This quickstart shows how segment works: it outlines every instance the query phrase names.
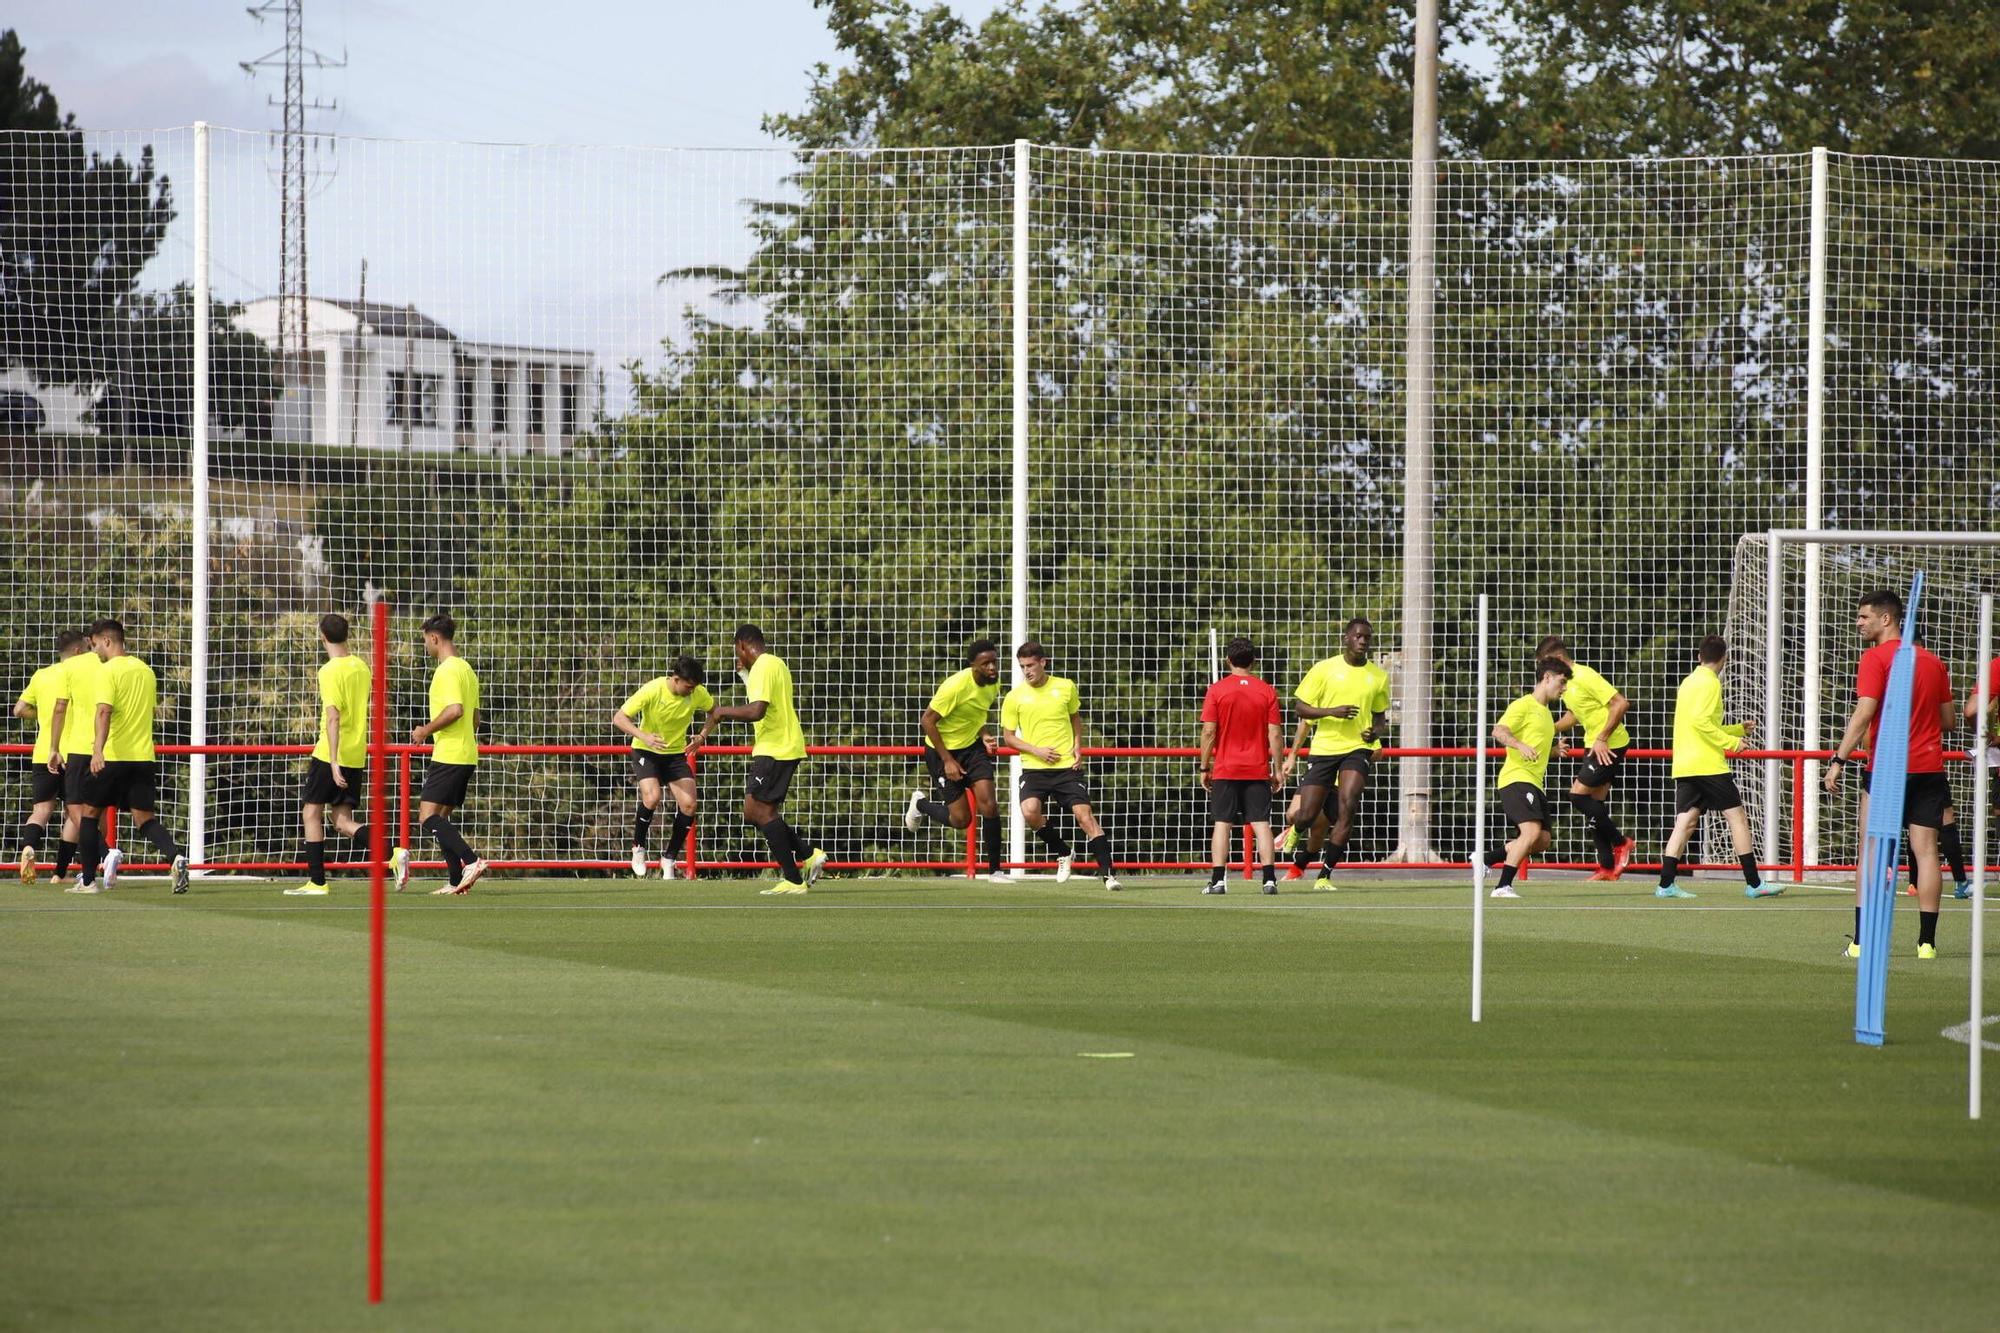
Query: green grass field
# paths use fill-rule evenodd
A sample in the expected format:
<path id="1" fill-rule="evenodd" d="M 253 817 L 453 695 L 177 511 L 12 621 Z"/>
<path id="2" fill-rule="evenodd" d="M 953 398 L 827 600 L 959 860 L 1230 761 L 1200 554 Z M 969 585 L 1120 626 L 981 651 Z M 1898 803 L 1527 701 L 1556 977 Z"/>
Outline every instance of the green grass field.
<path id="1" fill-rule="evenodd" d="M 396 898 L 390 922 L 388 1305 L 364 1305 L 367 915 L 359 886 L 320 901 L 281 898 L 273 885 L 200 885 L 182 900 L 137 879 L 102 900 L 10 884 L 0 889 L 0 1326 L 28 1328 L 1588 1328 L 1993 1328 L 2000 1320 L 2000 1077 L 1987 1122 L 1965 1120 L 1965 1047 L 1939 1034 L 1966 1017 L 1968 912 L 1948 901 L 1939 962 L 1914 961 L 1914 912 L 1901 911 L 1885 1050 L 1852 1045 L 1847 899 L 1824 890 L 1752 905 L 1723 877 L 1697 881 L 1698 902 L 1656 904 L 1642 881 L 1608 890 L 1539 874 L 1489 916 L 1487 1021 L 1467 1022 L 1470 911 L 1465 888 L 1355 879 L 1338 895 L 1201 897 L 1192 879 L 1140 879 L 1115 898 L 1087 880 L 998 888 L 955 881 L 828 878 L 808 899 L 761 899 L 748 882 L 489 882 L 469 899 Z"/>

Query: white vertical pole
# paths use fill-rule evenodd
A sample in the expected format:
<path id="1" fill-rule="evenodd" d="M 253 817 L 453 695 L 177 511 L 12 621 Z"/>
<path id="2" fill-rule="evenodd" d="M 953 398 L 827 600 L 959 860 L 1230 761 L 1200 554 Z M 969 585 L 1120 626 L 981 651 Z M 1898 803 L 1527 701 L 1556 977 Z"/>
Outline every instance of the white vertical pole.
<path id="1" fill-rule="evenodd" d="M 207 744 L 208 653 L 210 624 L 209 367 L 210 247 L 209 150 L 207 122 L 197 121 L 194 127 L 194 251 L 192 333 L 191 546 L 192 614 L 190 636 L 190 744 Z M 188 784 L 187 844 L 189 860 L 196 864 L 205 863 L 206 755 L 190 756 Z"/>
<path id="2" fill-rule="evenodd" d="M 1477 1023 L 1482 1020 L 1483 994 L 1483 943 L 1485 894 L 1481 862 L 1486 804 L 1486 728 L 1488 724 L 1489 614 L 1487 593 L 1478 598 L 1476 711 L 1474 721 L 1474 820 L 1471 873 L 1474 923 L 1472 952 L 1471 1021 Z"/>
<path id="3" fill-rule="evenodd" d="M 1804 527 L 1813 531 L 1823 525 L 1824 452 L 1823 418 L 1825 381 L 1828 155 L 1824 147 L 1812 151 L 1806 433 L 1806 461 Z M 1811 542 L 1804 549 L 1803 651 L 1802 655 L 1803 713 L 1797 744 L 1803 748 L 1819 748 L 1823 691 L 1821 652 L 1821 547 Z M 1809 759 L 1803 767 L 1804 797 L 1803 857 L 1808 865 L 1821 863 L 1819 761 Z"/>
<path id="4" fill-rule="evenodd" d="M 1970 944 L 1970 1010 L 1968 1031 L 1969 1067 L 1969 1119 L 1980 1119 L 1982 1114 L 1983 1005 L 1983 975 L 1985 886 L 1989 824 L 1991 767 L 1983 753 L 1991 700 L 1994 597 L 1985 593 L 1980 602 L 1974 751 L 1979 755 L 1974 777 L 1973 886 Z"/>
<path id="5" fill-rule="evenodd" d="M 1029 140 L 1017 139 L 1014 146 L 1012 353 L 1011 645 L 1008 651 L 1014 684 L 1022 679 L 1015 651 L 1028 637 L 1029 466 L 1030 244 L 1031 161 Z M 1026 829 L 1020 802 L 1022 763 L 1018 755 L 1010 760 L 1010 860 L 1016 863 L 1026 860 Z"/>
<path id="6" fill-rule="evenodd" d="M 1219 640 L 1219 632 L 1212 625 L 1209 629 L 1209 642 L 1211 669 L 1211 679 L 1221 679 L 1221 658 Z"/>
<path id="7" fill-rule="evenodd" d="M 1781 539 L 1776 529 L 1767 532 L 1767 583 L 1764 716 L 1765 746 L 1775 749 L 1783 747 L 1785 735 L 1780 716 L 1781 624 L 1783 601 L 1782 577 L 1783 572 Z M 1763 861 L 1775 865 L 1780 859 L 1781 760 L 1767 758 L 1764 762 L 1764 804 Z"/>

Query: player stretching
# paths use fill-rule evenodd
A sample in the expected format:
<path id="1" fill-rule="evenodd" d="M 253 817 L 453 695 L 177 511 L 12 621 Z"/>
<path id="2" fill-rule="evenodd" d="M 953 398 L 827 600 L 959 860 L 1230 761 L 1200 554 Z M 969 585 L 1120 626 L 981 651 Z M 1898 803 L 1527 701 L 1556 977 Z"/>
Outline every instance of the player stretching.
<path id="1" fill-rule="evenodd" d="M 827 857 L 783 818 L 782 809 L 794 776 L 806 753 L 806 744 L 794 703 L 793 677 L 787 665 L 767 648 L 764 632 L 753 624 L 739 626 L 734 637 L 735 656 L 744 676 L 748 703 L 713 707 L 687 751 L 696 755 L 717 721 L 745 721 L 753 723 L 753 747 L 741 817 L 763 835 L 779 868 L 779 882 L 759 892 L 765 895 L 805 894 L 824 868 Z"/>
<path id="2" fill-rule="evenodd" d="M 1505 817 L 1515 825 L 1517 835 L 1506 844 L 1480 853 L 1481 880 L 1487 867 L 1503 862 L 1499 882 L 1490 897 L 1513 900 L 1521 895 L 1511 886 L 1527 858 L 1545 849 L 1549 842 L 1544 781 L 1555 733 L 1554 720 L 1549 708 L 1560 699 L 1571 678 L 1571 667 L 1560 659 L 1550 656 L 1539 661 L 1534 689 L 1513 701 L 1491 731 L 1491 738 L 1509 750 L 1495 782 Z"/>
<path id="3" fill-rule="evenodd" d="M 638 796 L 634 817 L 631 869 L 635 879 L 646 876 L 649 831 L 662 797 L 662 784 L 675 796 L 675 814 L 667 844 L 660 854 L 660 876 L 670 881 L 699 806 L 695 774 L 686 756 L 688 732 L 694 713 L 712 710 L 716 702 L 704 685 L 704 669 L 695 657 L 683 655 L 673 660 L 666 675 L 653 678 L 632 694 L 611 717 L 613 727 L 631 737 L 632 772 Z"/>
<path id="4" fill-rule="evenodd" d="M 85 634 L 81 650 L 63 661 L 64 672 L 50 728 L 58 738 L 49 758 L 49 771 L 63 775 L 65 811 L 63 834 L 54 863 L 54 877 L 59 881 L 66 877 L 72 858 L 79 855 L 84 804 L 84 789 L 89 777 L 89 761 L 92 748 L 98 683 L 103 664 Z"/>
<path id="5" fill-rule="evenodd" d="M 1956 716 L 1948 670 L 1932 652 L 1918 643 L 1909 720 L 1909 752 L 1902 821 L 1907 830 L 1909 854 L 1917 870 L 1920 919 L 1918 959 L 1933 960 L 1942 887 L 1938 831 L 1951 800 L 1943 762 L 1943 734 L 1955 726 Z M 1868 754 L 1859 804 L 1860 842 L 1866 844 L 1871 776 L 1877 755 L 1881 705 L 1900 640 L 1900 623 L 1905 609 L 1900 595 L 1885 589 L 1864 598 L 1857 611 L 1856 630 L 1868 647 L 1860 661 L 1857 679 L 1857 702 L 1822 781 L 1827 794 L 1837 794 L 1842 771 L 1866 735 Z M 1858 878 L 1855 929 L 1847 948 L 1847 957 L 1860 958 L 1860 884 Z"/>
<path id="6" fill-rule="evenodd" d="M 1729 756 L 1744 746 L 1745 737 L 1755 729 L 1755 721 L 1724 725 L 1721 676 L 1729 649 L 1725 640 L 1714 634 L 1703 639 L 1698 650 L 1698 663 L 1677 688 L 1674 716 L 1672 774 L 1675 780 L 1676 820 L 1665 846 L 1656 897 L 1688 900 L 1696 895 L 1675 885 L 1680 857 L 1706 813 L 1725 814 L 1746 884 L 1745 896 L 1754 899 L 1782 894 L 1782 886 L 1763 882 L 1757 869 L 1749 823 L 1729 766 Z"/>
<path id="7" fill-rule="evenodd" d="M 367 830 L 354 811 L 361 794 L 351 779 L 366 776 L 369 704 L 372 675 L 367 663 L 349 650 L 350 624 L 344 616 L 328 613 L 319 622 L 319 638 L 327 659 L 317 670 L 317 686 L 322 707 L 320 731 L 300 791 L 300 807 L 307 881 L 283 892 L 288 896 L 325 896 L 329 890 L 326 872 L 325 826 L 328 813 L 341 836 L 355 839 Z"/>
<path id="8" fill-rule="evenodd" d="M 447 883 L 432 896 L 465 895 L 490 868 L 456 828 L 450 816 L 462 805 L 479 762 L 477 727 L 481 687 L 476 673 L 455 647 L 456 621 L 447 613 L 436 614 L 423 621 L 422 629 L 426 651 L 436 660 L 427 696 L 430 720 L 412 729 L 411 743 L 433 745 L 419 797 L 419 824 L 439 845 L 445 863 Z M 409 877 L 408 849 L 399 847 L 391 855 L 396 889 L 401 892 Z"/>
<path id="9" fill-rule="evenodd" d="M 1294 848 L 1292 878 L 1303 872 L 1309 853 L 1306 840 L 1332 789 L 1337 800 L 1321 855 L 1321 869 L 1312 887 L 1318 891 L 1334 891 L 1331 875 L 1346 852 L 1360 795 L 1366 784 L 1389 706 L 1387 671 L 1369 659 L 1373 627 L 1365 618 L 1355 617 L 1344 627 L 1342 655 L 1317 662 L 1301 681 L 1294 694 L 1299 726 L 1279 771 L 1280 782 L 1289 778 L 1310 729 L 1313 733 L 1308 767 L 1288 811 Z"/>
<path id="10" fill-rule="evenodd" d="M 56 753 L 56 725 L 60 715 L 59 702 L 67 698 L 65 681 L 68 660 L 85 650 L 84 635 L 71 628 L 57 633 L 58 661 L 37 670 L 13 706 L 14 717 L 37 724 L 29 765 L 31 811 L 23 824 L 18 874 L 22 883 L 35 884 L 39 873 L 38 857 L 46 836 L 47 827 L 61 801 L 63 782 L 51 760 Z M 58 880 L 67 870 L 77 834 L 73 820 L 66 814 L 60 833 L 64 853 L 56 873 Z"/>
<path id="11" fill-rule="evenodd" d="M 1199 767 L 1212 818 L 1211 867 L 1205 894 L 1224 895 L 1235 826 L 1246 823 L 1254 832 L 1264 894 L 1277 894 L 1270 815 L 1271 797 L 1280 784 L 1275 765 L 1281 742 L 1282 714 L 1275 689 L 1250 671 L 1257 659 L 1256 647 L 1246 637 L 1230 641 L 1225 652 L 1232 671 L 1207 689 L 1201 712 Z"/>
<path id="12" fill-rule="evenodd" d="M 1562 700 L 1566 710 L 1555 723 L 1558 734 L 1580 726 L 1585 755 L 1580 760 L 1569 791 L 1569 802 L 1584 818 L 1593 840 L 1598 870 L 1587 878 L 1604 882 L 1619 879 L 1630 860 L 1635 844 L 1614 824 L 1607 801 L 1631 742 L 1624 721 L 1630 702 L 1596 670 L 1575 661 L 1565 640 L 1553 635 L 1544 638 L 1537 649 L 1537 660 L 1555 657 L 1571 667 L 1571 680 Z"/>
<path id="13" fill-rule="evenodd" d="M 82 881 L 73 891 L 89 893 L 98 891 L 93 881 L 94 866 L 102 857 L 104 890 L 115 888 L 123 852 L 104 848 L 100 813 L 109 806 L 130 811 L 134 829 L 150 841 L 169 865 L 174 894 L 187 893 L 188 867 L 186 858 L 156 813 L 157 765 L 153 734 L 158 685 L 152 668 L 126 650 L 124 626 L 115 619 L 100 619 L 91 625 L 91 645 L 104 662 L 96 681 L 93 739 L 84 788 L 84 810 L 79 825 Z"/>
<path id="14" fill-rule="evenodd" d="M 1001 824 L 995 794 L 993 753 L 997 744 L 985 730 L 997 698 L 999 672 L 996 643 L 982 638 L 967 648 L 967 666 L 940 684 L 920 718 L 925 744 L 923 759 L 932 781 L 931 791 L 914 790 L 904 813 L 905 826 L 914 832 L 925 819 L 960 830 L 969 826 L 975 804 L 982 823 L 982 843 L 990 882 L 1005 883 L 1012 879 L 1002 863 Z"/>
<path id="15" fill-rule="evenodd" d="M 1082 724 L 1078 691 L 1072 680 L 1049 675 L 1046 649 L 1037 641 L 1022 643 L 1016 655 L 1024 680 L 1009 691 L 1001 710 L 1004 742 L 1022 754 L 1021 812 L 1026 823 L 1056 859 L 1055 878 L 1060 883 L 1071 878 L 1074 854 L 1069 843 L 1048 823 L 1045 807 L 1051 801 L 1067 808 L 1087 839 L 1087 849 L 1096 857 L 1106 890 L 1117 891 L 1122 887 L 1115 876 L 1111 842 L 1096 819 L 1081 772 L 1084 760 L 1081 754 Z"/>

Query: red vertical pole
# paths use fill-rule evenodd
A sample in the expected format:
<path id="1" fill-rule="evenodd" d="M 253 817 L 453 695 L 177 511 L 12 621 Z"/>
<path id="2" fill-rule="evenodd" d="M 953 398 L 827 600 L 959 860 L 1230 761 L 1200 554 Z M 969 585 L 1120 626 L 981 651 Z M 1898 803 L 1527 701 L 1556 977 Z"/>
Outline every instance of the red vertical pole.
<path id="1" fill-rule="evenodd" d="M 370 1303 L 383 1302 L 385 961 L 387 826 L 386 792 L 389 641 L 389 607 L 384 600 L 373 605 L 372 762 L 369 767 L 371 808 L 370 831 L 370 1069 L 368 1296 Z M 408 769 L 406 758 L 403 769 L 406 790 Z"/>
<path id="2" fill-rule="evenodd" d="M 1803 826 L 1805 817 L 1804 780 L 1804 758 L 1795 755 L 1792 761 L 1792 842 L 1793 878 L 1795 883 L 1803 883 L 1805 862 L 1804 857 Z"/>
<path id="3" fill-rule="evenodd" d="M 968 792 L 967 800 L 969 812 L 972 816 L 965 830 L 965 875 L 969 880 L 977 878 L 976 830 L 979 824 L 975 803 Z"/>
<path id="4" fill-rule="evenodd" d="M 118 807 L 106 807 L 101 814 L 101 825 L 104 844 L 107 850 L 116 847 Z"/>
<path id="5" fill-rule="evenodd" d="M 1255 877 L 1255 837 L 1253 828 L 1246 823 L 1242 828 L 1244 845 L 1244 878 L 1247 882 Z"/>

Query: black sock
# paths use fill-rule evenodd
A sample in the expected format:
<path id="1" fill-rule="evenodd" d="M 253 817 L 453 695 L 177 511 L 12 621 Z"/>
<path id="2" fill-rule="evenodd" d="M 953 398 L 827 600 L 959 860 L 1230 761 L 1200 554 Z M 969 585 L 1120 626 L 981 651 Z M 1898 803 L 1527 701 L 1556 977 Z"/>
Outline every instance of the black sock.
<path id="1" fill-rule="evenodd" d="M 1598 864 L 1607 870 L 1612 864 L 1609 839 L 1606 827 L 1608 822 L 1608 808 L 1603 800 L 1587 794 L 1570 793 L 1567 800 L 1582 815 L 1591 834 Z"/>
<path id="2" fill-rule="evenodd" d="M 99 863 L 105 851 L 101 825 L 94 816 L 81 821 L 79 826 L 78 853 L 79 870 L 85 884 L 95 883 Z"/>
<path id="3" fill-rule="evenodd" d="M 802 861 L 808 857 L 816 848 L 812 840 L 805 835 L 787 821 L 783 821 L 789 833 L 797 858 Z"/>
<path id="4" fill-rule="evenodd" d="M 1503 864 L 1497 887 L 1508 887 L 1513 883 L 1519 868 L 1513 864 Z"/>
<path id="5" fill-rule="evenodd" d="M 996 815 L 982 821 L 983 849 L 989 872 L 997 873 L 1003 870 L 1002 833 L 1003 829 L 1002 820 Z"/>
<path id="6" fill-rule="evenodd" d="M 1276 878 L 1275 871 L 1275 864 L 1267 863 L 1261 867 L 1261 878 L 1267 884 L 1274 883 Z"/>
<path id="7" fill-rule="evenodd" d="M 1945 860 L 1951 869 L 1956 883 L 1965 883 L 1969 879 L 1966 869 L 1966 859 L 1957 824 L 1944 824 L 1940 830 L 1940 849 Z"/>
<path id="8" fill-rule="evenodd" d="M 1295 837 L 1292 864 L 1302 871 L 1309 863 L 1313 853 L 1308 846 L 1311 828 L 1311 822 L 1300 824 L 1294 824 Z"/>
<path id="9" fill-rule="evenodd" d="M 53 877 L 58 880 L 65 878 L 78 853 L 78 842 L 66 839 L 59 839 L 54 864 Z"/>
<path id="10" fill-rule="evenodd" d="M 773 819 L 759 827 L 777 863 L 781 876 L 786 882 L 795 884 L 803 881 L 797 865 L 797 855 L 791 831 L 782 819 Z"/>
<path id="11" fill-rule="evenodd" d="M 633 827 L 633 845 L 642 848 L 647 846 L 651 827 L 657 811 L 641 802 L 635 808 Z"/>
<path id="12" fill-rule="evenodd" d="M 179 857 L 181 851 L 163 821 L 156 816 L 141 826 L 141 832 L 161 854 L 164 859 L 170 863 Z"/>
<path id="13" fill-rule="evenodd" d="M 1324 869 L 1329 872 L 1335 869 L 1344 856 L 1345 843 L 1336 844 L 1330 840 L 1323 847 L 1321 862 Z"/>
<path id="14" fill-rule="evenodd" d="M 304 855 L 309 883 L 324 885 L 327 881 L 325 865 L 325 843 L 323 839 L 316 841 L 304 841 Z"/>
<path id="15" fill-rule="evenodd" d="M 479 859 L 477 853 L 473 850 L 447 817 L 438 813 L 423 821 L 422 827 L 438 844 L 444 853 L 448 863 L 455 860 L 461 866 L 471 864 Z M 450 882 L 456 884 L 458 880 L 455 874 Z"/>
<path id="16" fill-rule="evenodd" d="M 926 798 L 918 802 L 917 808 L 924 817 L 934 823 L 946 825 L 950 824 L 950 807 L 944 802 Z"/>
<path id="17" fill-rule="evenodd" d="M 1745 853 L 1738 858 L 1747 885 L 1754 886 L 1760 884 L 1761 878 L 1755 854 Z"/>
<path id="18" fill-rule="evenodd" d="M 1490 868 L 1500 865 L 1506 861 L 1507 855 L 1507 849 L 1505 845 L 1501 845 L 1485 850 L 1482 854 L 1483 864 Z"/>
<path id="19" fill-rule="evenodd" d="M 1088 847 L 1095 857 L 1102 875 L 1106 879 L 1114 878 L 1114 866 L 1111 842 L 1107 834 L 1101 834 L 1089 842 Z"/>
<path id="20" fill-rule="evenodd" d="M 447 883 L 455 887 L 461 883 L 463 872 L 464 864 L 460 858 L 447 849 L 442 854 L 445 863 Z"/>
<path id="21" fill-rule="evenodd" d="M 1227 866 L 1216 865 L 1210 867 L 1209 878 L 1209 884 L 1214 885 L 1224 883 L 1227 877 Z"/>
<path id="22" fill-rule="evenodd" d="M 46 832 L 46 825 L 29 822 L 24 822 L 22 833 L 22 846 L 38 851 L 42 848 Z"/>
<path id="23" fill-rule="evenodd" d="M 1071 845 L 1049 824 L 1045 824 L 1035 831 L 1038 839 L 1056 858 L 1069 857 L 1072 853 Z"/>
<path id="24" fill-rule="evenodd" d="M 1920 911 L 1919 943 L 1935 946 L 1939 912 L 1935 911 Z"/>
<path id="25" fill-rule="evenodd" d="M 682 856 L 688 834 L 694 823 L 693 817 L 676 810 L 671 824 L 668 843 L 662 852 L 663 857 L 669 860 L 677 860 Z"/>
<path id="26" fill-rule="evenodd" d="M 1677 877 L 1680 861 L 1679 857 L 1669 855 L 1663 857 L 1658 885 L 1663 888 L 1673 886 Z"/>

